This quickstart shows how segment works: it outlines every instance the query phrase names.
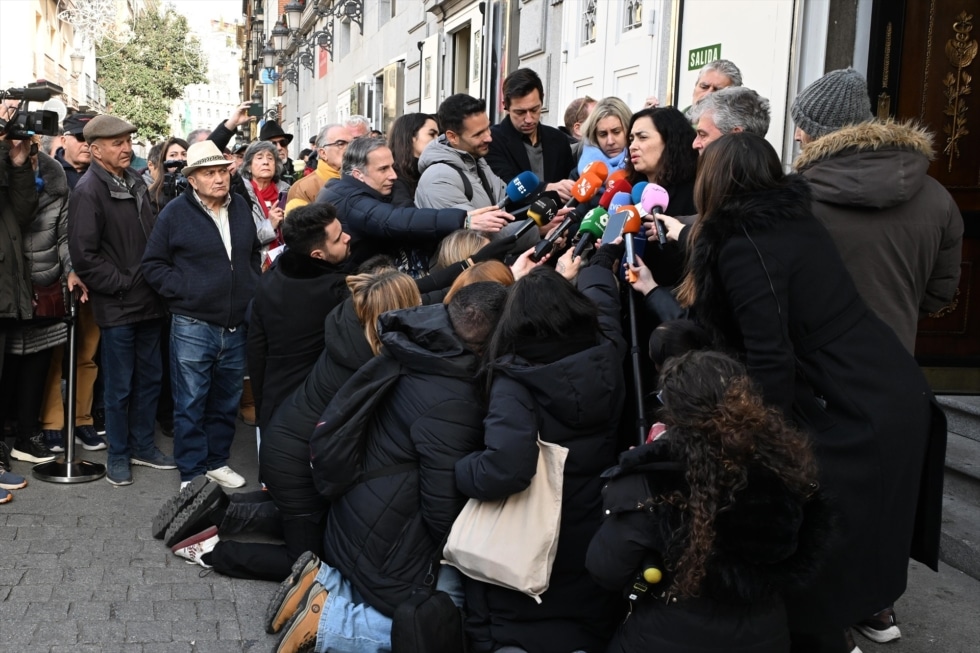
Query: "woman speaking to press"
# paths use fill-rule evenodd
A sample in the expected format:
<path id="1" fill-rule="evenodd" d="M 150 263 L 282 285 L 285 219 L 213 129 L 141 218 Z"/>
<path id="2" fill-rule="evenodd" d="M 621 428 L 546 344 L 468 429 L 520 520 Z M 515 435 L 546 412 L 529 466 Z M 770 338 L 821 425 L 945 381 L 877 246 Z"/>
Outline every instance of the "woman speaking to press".
<path id="1" fill-rule="evenodd" d="M 767 403 L 778 408 L 811 436 L 818 462 L 821 486 L 840 514 L 840 537 L 819 580 L 787 601 L 794 651 L 845 651 L 845 628 L 895 601 L 905 590 L 909 554 L 934 568 L 937 564 L 946 423 L 934 418 L 931 393 L 918 366 L 893 333 L 861 300 L 828 233 L 812 214 L 810 188 L 800 176 L 784 174 L 775 150 L 761 137 L 746 133 L 726 135 L 706 148 L 694 191 L 699 217 L 690 236 L 686 276 L 678 288 L 678 301 L 694 310 L 717 344 L 739 354 Z"/>

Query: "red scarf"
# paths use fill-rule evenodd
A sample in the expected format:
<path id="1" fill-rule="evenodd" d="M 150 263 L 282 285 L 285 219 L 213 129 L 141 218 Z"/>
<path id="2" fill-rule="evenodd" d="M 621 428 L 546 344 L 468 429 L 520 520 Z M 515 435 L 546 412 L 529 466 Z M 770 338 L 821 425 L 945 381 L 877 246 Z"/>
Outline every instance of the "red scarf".
<path id="1" fill-rule="evenodd" d="M 279 192 L 275 183 L 271 183 L 263 190 L 261 190 L 255 180 L 251 180 L 252 186 L 259 204 L 262 209 L 265 216 L 268 219 L 269 208 L 277 203 L 279 199 Z"/>

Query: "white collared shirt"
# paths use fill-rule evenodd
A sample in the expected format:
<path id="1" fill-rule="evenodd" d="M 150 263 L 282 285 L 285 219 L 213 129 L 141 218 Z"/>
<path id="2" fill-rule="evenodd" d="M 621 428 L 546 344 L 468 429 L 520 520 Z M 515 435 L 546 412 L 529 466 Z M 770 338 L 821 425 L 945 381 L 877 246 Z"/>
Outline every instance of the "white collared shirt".
<path id="1" fill-rule="evenodd" d="M 229 260 L 231 260 L 232 254 L 232 248 L 228 207 L 231 202 L 231 197 L 230 192 L 216 214 L 201 199 L 195 189 L 193 192 L 195 198 L 211 218 L 217 227 L 226 251 Z"/>

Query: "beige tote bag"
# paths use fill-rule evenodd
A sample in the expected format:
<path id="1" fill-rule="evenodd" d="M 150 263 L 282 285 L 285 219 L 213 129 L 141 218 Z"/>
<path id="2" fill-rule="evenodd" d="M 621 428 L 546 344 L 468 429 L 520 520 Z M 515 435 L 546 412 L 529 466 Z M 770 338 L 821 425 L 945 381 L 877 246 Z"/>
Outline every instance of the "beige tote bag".
<path id="1" fill-rule="evenodd" d="M 547 590 L 558 544 L 563 486 L 563 472 L 568 448 L 537 440 L 539 451 L 536 472 L 527 489 L 501 500 L 491 501 L 469 500 L 454 522 L 444 550 L 443 564 L 450 564 L 472 579 L 516 590 L 541 603 L 540 595 Z"/>

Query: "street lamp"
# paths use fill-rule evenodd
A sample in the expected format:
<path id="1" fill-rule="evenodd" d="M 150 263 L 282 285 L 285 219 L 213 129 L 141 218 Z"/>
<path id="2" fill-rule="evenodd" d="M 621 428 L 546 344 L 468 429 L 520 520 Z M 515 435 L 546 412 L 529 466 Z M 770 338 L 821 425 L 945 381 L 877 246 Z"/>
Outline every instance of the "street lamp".
<path id="1" fill-rule="evenodd" d="M 281 53 L 286 50 L 291 33 L 290 29 L 285 25 L 279 21 L 272 31 L 272 41 L 273 47 L 277 52 Z"/>
<path id="2" fill-rule="evenodd" d="M 263 67 L 271 74 L 275 67 L 277 52 L 272 46 L 271 42 L 266 44 L 265 48 L 262 50 L 261 54 L 263 62 Z"/>
<path id="3" fill-rule="evenodd" d="M 251 96 L 251 101 L 254 103 L 261 103 L 263 100 L 263 93 L 260 87 L 256 87 Z"/>
<path id="4" fill-rule="evenodd" d="M 296 32 L 299 28 L 304 6 L 300 3 L 294 0 L 286 5 L 284 9 L 286 17 L 287 26 L 290 32 Z"/>
<path id="5" fill-rule="evenodd" d="M 71 63 L 71 74 L 73 78 L 78 78 L 82 73 L 86 56 L 82 53 L 76 50 L 70 55 Z"/>

